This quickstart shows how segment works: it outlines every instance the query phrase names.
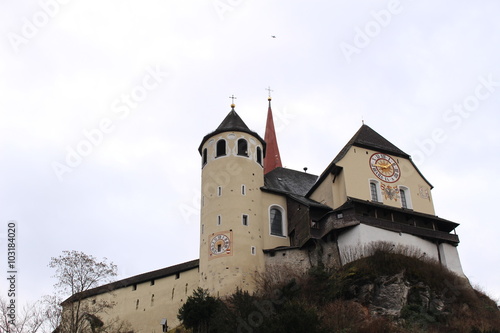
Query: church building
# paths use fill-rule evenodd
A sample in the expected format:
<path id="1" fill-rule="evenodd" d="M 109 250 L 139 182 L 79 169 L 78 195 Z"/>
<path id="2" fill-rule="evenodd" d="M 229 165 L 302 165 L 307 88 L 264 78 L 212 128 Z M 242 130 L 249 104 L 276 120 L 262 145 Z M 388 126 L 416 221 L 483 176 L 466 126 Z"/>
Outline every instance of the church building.
<path id="1" fill-rule="evenodd" d="M 197 287 L 207 289 L 211 295 L 222 297 L 233 293 L 237 287 L 251 292 L 255 290 L 255 275 L 269 270 L 290 269 L 306 274 L 311 267 L 321 264 L 334 269 L 354 260 L 362 247 L 378 242 L 417 249 L 426 257 L 434 259 L 460 276 L 464 276 L 457 251 L 459 240 L 455 232 L 458 224 L 436 216 L 431 192 L 432 186 L 412 161 L 410 156 L 364 123 L 319 176 L 282 167 L 269 97 L 266 129 L 264 138 L 249 128 L 236 112 L 234 103 L 229 113 L 216 129 L 203 137 L 198 149 L 201 156 L 201 192 L 200 253 L 198 259 L 121 280 L 71 296 L 63 304 L 67 305 L 79 300 L 94 302 L 98 299 L 113 301 L 116 305 L 100 316 L 102 320 L 118 317 L 129 322 L 135 332 L 161 332 L 179 325 L 177 311 Z"/>

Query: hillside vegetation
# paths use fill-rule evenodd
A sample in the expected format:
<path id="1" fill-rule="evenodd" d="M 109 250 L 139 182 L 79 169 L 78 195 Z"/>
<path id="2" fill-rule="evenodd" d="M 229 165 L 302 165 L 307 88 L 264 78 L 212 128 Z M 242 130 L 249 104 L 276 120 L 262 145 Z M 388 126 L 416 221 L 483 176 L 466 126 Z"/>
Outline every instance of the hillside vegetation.
<path id="1" fill-rule="evenodd" d="M 303 332 L 382 333 L 391 332 L 404 333 L 417 332 L 500 333 L 500 313 L 496 303 L 483 293 L 472 288 L 466 279 L 458 277 L 435 262 L 423 259 L 416 253 L 411 254 L 394 250 L 380 243 L 369 255 L 354 261 L 336 270 L 318 266 L 306 276 L 294 276 L 293 270 L 269 272 L 257 278 L 260 289 L 254 296 L 239 290 L 225 299 L 218 299 L 211 296 L 204 290 L 198 288 L 179 311 L 179 318 L 189 330 L 178 328 L 170 332 L 213 332 L 278 333 Z"/>

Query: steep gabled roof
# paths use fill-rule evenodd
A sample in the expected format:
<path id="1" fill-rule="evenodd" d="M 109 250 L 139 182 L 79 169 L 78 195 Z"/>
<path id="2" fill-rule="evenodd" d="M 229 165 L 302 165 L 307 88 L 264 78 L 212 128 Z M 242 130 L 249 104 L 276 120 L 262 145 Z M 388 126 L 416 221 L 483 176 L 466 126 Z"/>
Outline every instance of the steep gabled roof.
<path id="1" fill-rule="evenodd" d="M 432 189 L 433 187 L 431 183 L 425 178 L 411 159 L 410 155 L 409 155 L 397 147 L 374 130 L 367 125 L 363 124 L 359 129 L 337 155 L 325 170 L 319 177 L 316 183 L 309 191 L 306 196 L 310 196 L 330 173 L 338 173 L 342 169 L 336 165 L 347 153 L 352 146 L 369 149 L 408 159 L 418 173 L 428 184 Z"/>
<path id="2" fill-rule="evenodd" d="M 363 124 L 360 128 L 343 148 L 335 158 L 334 157 L 333 164 L 341 160 L 352 146 L 370 149 L 381 152 L 409 159 L 410 156 L 397 147 L 367 125 Z"/>
<path id="3" fill-rule="evenodd" d="M 251 131 L 234 109 L 233 107 L 229 113 L 217 128 L 216 130 L 206 135 L 203 139 L 198 149 L 201 155 L 202 151 L 201 150 L 204 143 L 211 137 L 220 133 L 226 132 L 237 131 L 247 133 L 253 136 L 259 140 L 262 144 L 264 149 L 264 156 L 265 154 L 265 150 L 266 144 L 264 140 L 255 132 Z"/>

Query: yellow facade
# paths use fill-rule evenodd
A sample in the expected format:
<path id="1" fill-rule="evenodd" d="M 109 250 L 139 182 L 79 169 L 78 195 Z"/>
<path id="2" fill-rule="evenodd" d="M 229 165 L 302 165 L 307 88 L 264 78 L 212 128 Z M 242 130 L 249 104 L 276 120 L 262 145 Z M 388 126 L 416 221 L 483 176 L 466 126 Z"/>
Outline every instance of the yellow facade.
<path id="1" fill-rule="evenodd" d="M 94 291 L 89 297 L 85 297 L 82 302 L 85 304 L 82 308 L 92 314 L 94 309 L 104 302 L 115 305 L 103 311 L 96 314 L 106 325 L 117 320 L 126 322 L 133 332 L 139 332 L 158 333 L 163 331 L 162 322 L 164 319 L 170 329 L 180 324 L 177 315 L 179 309 L 199 285 L 199 278 L 198 261 L 190 262 L 164 269 L 148 273 L 109 284 L 89 291 Z M 70 299 L 64 302 L 72 301 Z"/>
<path id="2" fill-rule="evenodd" d="M 202 196 L 200 250 L 200 286 L 215 295 L 228 295 L 238 288 L 253 291 L 255 273 L 263 270 L 265 266 L 263 249 L 289 245 L 287 237 L 272 236 L 269 229 L 269 208 L 274 205 L 281 208 L 286 215 L 286 203 L 284 198 L 275 195 L 262 193 L 261 188 L 264 184 L 262 156 L 258 157 L 258 149 L 263 152 L 264 147 L 257 137 L 245 132 L 231 131 L 217 134 L 206 141 L 200 150 L 206 154 L 202 171 Z M 217 146 L 220 141 L 225 141 L 225 152 L 217 154 Z M 246 151 L 238 153 L 238 144 L 246 141 Z"/>
<path id="3" fill-rule="evenodd" d="M 398 208 L 402 208 L 401 189 L 406 190 L 406 196 L 407 208 L 422 213 L 434 215 L 435 213 L 431 193 L 431 185 L 423 177 L 412 162 L 408 159 L 403 157 L 394 156 L 388 153 L 382 153 L 390 157 L 396 162 L 400 172 L 400 176 L 397 181 L 391 182 L 387 182 L 377 177 L 370 167 L 370 157 L 380 152 L 375 150 L 352 146 L 345 155 L 336 164 L 341 170 L 337 175 L 329 174 L 311 195 L 311 198 L 325 204 L 330 206 L 335 209 L 345 203 L 349 197 L 363 200 L 372 201 L 370 182 L 376 183 L 378 194 L 378 199 L 376 202 L 389 206 Z"/>
<path id="4" fill-rule="evenodd" d="M 104 299 L 116 302 L 116 306 L 101 316 L 104 320 L 118 317 L 131 323 L 134 332 L 161 332 L 161 320 L 166 319 L 170 328 L 179 324 L 177 317 L 178 310 L 197 287 L 207 289 L 211 295 L 222 297 L 232 294 L 238 288 L 252 292 L 256 289 L 255 276 L 271 268 L 288 266 L 302 273 L 307 272 L 313 265 L 315 260 L 335 266 L 341 263 L 341 251 L 359 243 L 377 240 L 405 243 L 422 248 L 460 273 L 461 269 L 456 247 L 458 240 L 457 235 L 448 235 L 458 224 L 435 217 L 430 184 L 421 174 L 408 156 L 365 125 L 356 134 L 320 177 L 284 168 L 275 168 L 279 173 L 265 175 L 263 166 L 266 144 L 258 134 L 249 130 L 233 109 L 217 129 L 204 137 L 199 149 L 202 158 L 201 169 L 200 252 L 199 260 L 148 273 L 96 289 L 86 300 Z M 345 204 L 357 199 L 357 204 L 380 210 L 397 210 L 398 216 L 415 217 L 412 226 L 405 220 L 406 235 L 392 230 L 398 221 L 377 221 L 386 225 L 383 229 L 369 224 L 374 221 L 360 219 L 356 220 L 356 208 Z M 322 242 L 323 250 L 315 254 L 307 249 L 305 244 L 315 245 Z M 374 138 L 375 145 L 383 148 L 367 147 L 366 138 Z M 430 220 L 432 227 L 422 228 Z M 343 221 L 344 215 L 349 215 L 349 220 Z"/>

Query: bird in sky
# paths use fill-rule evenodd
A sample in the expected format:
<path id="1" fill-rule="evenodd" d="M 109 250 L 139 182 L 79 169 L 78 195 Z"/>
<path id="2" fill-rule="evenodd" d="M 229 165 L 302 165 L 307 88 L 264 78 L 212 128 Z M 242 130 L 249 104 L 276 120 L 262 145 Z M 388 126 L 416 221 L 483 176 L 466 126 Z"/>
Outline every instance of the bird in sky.
<path id="1" fill-rule="evenodd" d="M 276 36 L 275 35 L 271 35 L 272 38 L 276 38 Z"/>

